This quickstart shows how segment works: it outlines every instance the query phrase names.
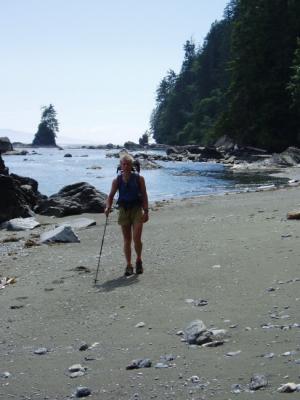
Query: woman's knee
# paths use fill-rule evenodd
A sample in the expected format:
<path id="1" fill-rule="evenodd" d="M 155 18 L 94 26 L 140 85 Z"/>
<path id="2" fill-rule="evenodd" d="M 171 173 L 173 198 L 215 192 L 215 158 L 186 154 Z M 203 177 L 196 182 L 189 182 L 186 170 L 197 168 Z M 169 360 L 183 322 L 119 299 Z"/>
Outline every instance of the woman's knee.
<path id="1" fill-rule="evenodd" d="M 123 240 L 124 246 L 131 246 L 132 239 L 130 238 L 132 237 L 124 237 Z"/>
<path id="2" fill-rule="evenodd" d="M 142 245 L 142 243 L 141 236 L 139 235 L 134 236 L 136 235 L 133 236 L 133 241 L 135 246 L 138 245 Z"/>

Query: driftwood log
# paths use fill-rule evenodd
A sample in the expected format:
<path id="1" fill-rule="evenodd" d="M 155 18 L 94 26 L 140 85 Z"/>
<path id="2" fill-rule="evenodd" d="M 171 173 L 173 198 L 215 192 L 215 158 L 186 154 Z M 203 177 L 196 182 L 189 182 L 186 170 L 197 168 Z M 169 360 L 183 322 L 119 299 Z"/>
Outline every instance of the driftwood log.
<path id="1" fill-rule="evenodd" d="M 287 217 L 287 219 L 300 219 L 300 211 L 290 211 L 292 212 L 288 212 Z"/>

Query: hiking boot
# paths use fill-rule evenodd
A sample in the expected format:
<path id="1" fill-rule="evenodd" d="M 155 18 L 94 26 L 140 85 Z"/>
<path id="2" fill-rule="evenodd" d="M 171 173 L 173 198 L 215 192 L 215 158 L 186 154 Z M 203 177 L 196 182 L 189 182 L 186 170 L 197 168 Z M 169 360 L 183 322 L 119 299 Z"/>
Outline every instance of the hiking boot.
<path id="1" fill-rule="evenodd" d="M 142 274 L 143 272 L 143 268 L 142 261 L 140 260 L 138 261 L 136 261 L 136 274 Z"/>
<path id="2" fill-rule="evenodd" d="M 133 272 L 133 267 L 131 265 L 127 265 L 127 266 L 125 270 L 124 276 L 129 276 L 133 275 L 134 271 Z"/>

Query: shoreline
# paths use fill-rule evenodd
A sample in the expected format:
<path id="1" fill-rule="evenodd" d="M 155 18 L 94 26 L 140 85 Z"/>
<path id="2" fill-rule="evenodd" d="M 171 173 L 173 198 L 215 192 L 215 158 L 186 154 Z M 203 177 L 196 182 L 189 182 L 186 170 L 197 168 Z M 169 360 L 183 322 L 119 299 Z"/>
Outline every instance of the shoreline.
<path id="1" fill-rule="evenodd" d="M 229 399 L 233 397 L 234 385 L 238 385 L 242 393 L 249 391 L 249 383 L 253 374 L 263 374 L 269 384 L 255 393 L 255 399 L 276 399 L 278 386 L 287 382 L 299 383 L 299 373 L 296 361 L 300 359 L 299 336 L 300 228 L 299 221 L 287 220 L 285 215 L 293 208 L 300 208 L 300 186 L 274 190 L 192 198 L 166 203 L 151 210 L 150 219 L 143 230 L 145 274 L 127 279 L 123 277 L 124 263 L 121 234 L 116 222 L 115 210 L 110 217 L 103 248 L 97 287 L 93 284 L 104 225 L 104 214 L 83 214 L 97 221 L 97 225 L 77 232 L 81 242 L 77 243 L 34 246 L 3 255 L 0 264 L 1 276 L 16 277 L 16 282 L 0 290 L 3 318 L 0 349 L 2 362 L 0 373 L 8 372 L 10 376 L 0 379 L 0 393 L 7 397 L 69 399 L 79 385 L 89 387 L 92 392 L 91 399 L 129 399 L 170 398 L 174 399 L 201 398 Z M 201 319 L 208 328 L 227 329 L 225 344 L 212 348 L 185 344 L 177 333 L 195 319 Z M 29 236 L 76 217 L 55 218 L 39 216 L 39 220 L 46 225 L 29 232 Z M 125 369 L 134 359 L 151 358 L 152 367 L 133 370 Z M 85 368 L 82 376 L 70 378 L 68 368 L 79 363 Z M 206 300 L 208 305 L 196 306 L 192 300 Z M 34 354 L 40 348 L 46 348 L 45 354 Z M 87 351 L 78 350 L 84 342 L 88 347 Z M 172 360 L 166 362 L 166 355 L 172 355 Z M 158 363 L 165 363 L 166 367 L 158 367 Z"/>
<path id="2" fill-rule="evenodd" d="M 292 179 L 293 176 L 297 177 L 299 167 L 287 168 L 289 167 L 273 170 L 264 170 L 262 167 L 257 170 L 253 170 L 245 168 L 241 168 L 235 171 L 230 165 L 224 164 L 224 173 L 230 176 L 221 176 L 221 182 L 223 178 L 226 185 L 232 185 L 232 187 L 228 188 L 221 187 L 221 183 L 216 183 L 221 193 L 244 191 L 253 191 L 252 186 L 256 186 L 271 185 L 274 179 L 279 178 Z M 91 171 L 89 164 L 80 170 L 78 170 L 76 162 L 72 168 L 74 168 L 74 173 L 79 174 L 79 176 L 77 180 L 89 182 L 99 190 L 105 193 L 110 187 L 111 180 L 114 176 L 108 177 L 105 162 L 102 168 L 106 171 L 104 175 L 97 171 L 95 172 Z M 63 182 L 50 181 L 51 189 L 46 190 L 43 185 L 44 175 L 34 175 L 33 179 L 37 180 L 39 186 L 39 190 L 44 194 L 50 196 L 62 189 L 65 186 L 76 182 L 68 177 L 69 159 L 65 159 L 67 163 L 65 167 L 67 179 Z M 146 179 L 150 179 L 153 186 L 153 196 L 159 201 L 175 197 L 173 195 L 159 194 L 159 189 L 155 176 L 149 175 Z M 249 181 L 243 181 L 242 176 L 254 176 L 258 173 L 261 176 L 265 175 L 266 183 L 246 183 Z M 7 162 L 11 172 L 21 175 L 32 177 L 28 168 L 28 163 L 24 165 L 25 170 L 22 174 L 20 168 L 23 164 L 18 165 L 14 168 Z M 188 194 L 183 194 L 183 198 L 193 193 L 192 188 L 192 183 L 187 183 L 188 173 L 185 173 L 183 177 L 186 187 L 182 192 L 187 192 Z M 198 190 L 198 192 L 202 191 L 202 194 L 197 193 L 195 196 L 209 195 L 211 193 L 205 193 L 205 189 L 201 190 L 201 186 Z M 169 191 L 176 195 L 176 188 L 173 181 Z M 59 169 L 54 171 L 56 175 L 54 176 L 60 176 L 64 174 L 64 170 L 62 171 Z M 193 161 L 190 161 L 191 165 L 190 170 L 192 177 L 195 172 L 193 166 Z M 148 175 L 148 170 L 142 170 L 141 175 Z M 207 179 L 211 179 L 218 179 L 218 175 L 213 175 Z M 96 163 L 101 161 L 90 160 L 90 164 Z M 233 187 L 236 185 L 239 185 L 245 188 Z M 235 177 L 241 181 L 239 182 L 235 182 Z M 212 169 L 212 173 L 214 174 L 214 169 Z M 213 182 L 207 182 L 213 185 Z M 204 166 L 204 176 L 205 175 L 205 168 Z"/>

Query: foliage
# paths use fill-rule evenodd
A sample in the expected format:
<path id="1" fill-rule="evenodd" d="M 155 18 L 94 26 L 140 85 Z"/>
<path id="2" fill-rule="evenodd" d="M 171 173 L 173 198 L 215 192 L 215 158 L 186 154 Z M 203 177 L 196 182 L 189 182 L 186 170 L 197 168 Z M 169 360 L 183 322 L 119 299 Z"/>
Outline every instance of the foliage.
<path id="1" fill-rule="evenodd" d="M 171 69 L 162 80 L 157 90 L 156 106 L 151 115 L 150 124 L 154 139 L 159 143 L 174 144 L 211 144 L 219 137 L 226 134 L 240 144 L 261 147 L 274 151 L 280 151 L 291 145 L 300 146 L 300 40 L 296 40 L 300 35 L 300 0 L 231 0 L 225 8 L 223 20 L 213 23 L 201 47 L 197 48 L 191 39 L 184 44 L 184 57 L 181 69 L 177 75 Z"/>
<path id="2" fill-rule="evenodd" d="M 37 133 L 36 133 L 32 144 L 35 146 L 56 146 L 55 137 L 56 139 L 56 134 L 59 130 L 59 126 L 58 121 L 56 117 L 56 112 L 53 105 L 51 103 L 48 107 L 46 106 L 42 107 L 42 112 L 41 121 L 38 127 Z"/>
<path id="3" fill-rule="evenodd" d="M 290 80 L 291 68 L 295 50 L 297 36 L 300 31 L 300 3 L 295 0 L 288 1 L 284 0 L 239 0 L 236 19 L 234 23 L 232 41 L 232 78 L 228 95 L 229 108 L 223 115 L 218 128 L 220 132 L 227 132 L 239 142 L 270 149 L 275 151 L 283 149 L 289 145 L 297 145 L 296 132 L 298 123 L 296 115 L 291 109 L 291 100 L 286 89 L 287 85 Z"/>
<path id="4" fill-rule="evenodd" d="M 145 146 L 149 144 L 150 133 L 147 131 L 141 136 L 143 137 L 139 138 L 139 143 L 141 146 Z"/>
<path id="5" fill-rule="evenodd" d="M 138 149 L 138 145 L 135 143 L 131 141 L 128 141 L 124 143 L 124 148 L 128 150 L 135 150 L 137 147 Z"/>
<path id="6" fill-rule="evenodd" d="M 161 82 L 157 90 L 156 106 L 151 117 L 150 123 L 154 139 L 158 142 L 171 144 L 203 143 L 208 141 L 216 120 L 221 110 L 219 104 L 223 99 L 223 91 L 228 87 L 229 75 L 226 65 L 229 55 L 230 19 L 214 23 L 201 48 L 197 49 L 192 40 L 187 41 L 184 46 L 185 55 L 180 72 L 177 76 L 172 69 Z M 209 115 L 204 112 L 206 101 L 210 102 Z"/>
<path id="7" fill-rule="evenodd" d="M 297 47 L 295 51 L 294 57 L 293 64 L 291 68 L 292 70 L 292 74 L 290 80 L 290 81 L 287 86 L 287 89 L 290 94 L 291 98 L 291 107 L 300 110 L 300 40 L 298 37 L 297 42 Z"/>

